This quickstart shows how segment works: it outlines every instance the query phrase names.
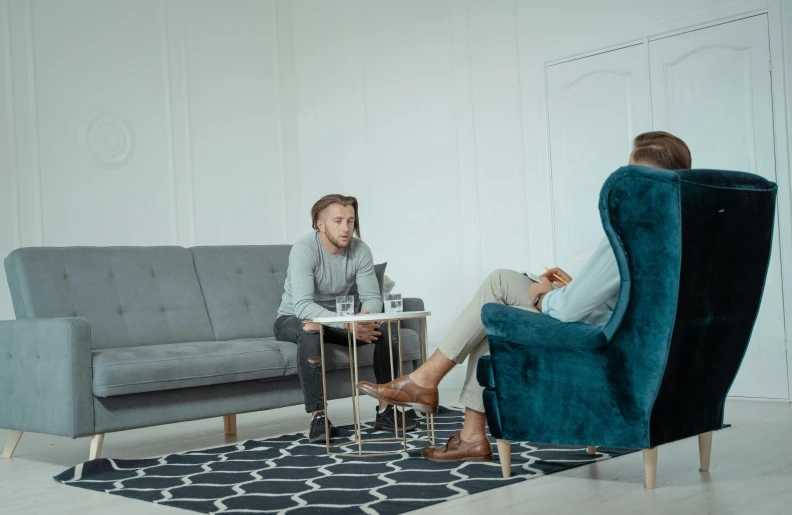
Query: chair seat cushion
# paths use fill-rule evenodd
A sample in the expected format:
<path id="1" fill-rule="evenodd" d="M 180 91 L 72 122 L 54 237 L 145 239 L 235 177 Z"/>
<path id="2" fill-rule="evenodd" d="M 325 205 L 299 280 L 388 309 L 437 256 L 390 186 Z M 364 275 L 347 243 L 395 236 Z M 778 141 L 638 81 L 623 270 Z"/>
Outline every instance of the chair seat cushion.
<path id="1" fill-rule="evenodd" d="M 93 394 L 97 397 L 106 397 L 251 380 L 268 380 L 297 375 L 297 344 L 278 341 L 271 337 L 218 341 L 203 341 L 96 350 L 92 354 L 93 380 Z M 327 370 L 348 368 L 349 362 L 347 347 L 327 344 L 326 349 Z M 407 361 L 421 358 L 417 333 L 404 329 L 402 333 L 403 360 Z M 365 345 L 358 348 L 358 360 L 361 367 L 372 366 L 374 345 Z"/>

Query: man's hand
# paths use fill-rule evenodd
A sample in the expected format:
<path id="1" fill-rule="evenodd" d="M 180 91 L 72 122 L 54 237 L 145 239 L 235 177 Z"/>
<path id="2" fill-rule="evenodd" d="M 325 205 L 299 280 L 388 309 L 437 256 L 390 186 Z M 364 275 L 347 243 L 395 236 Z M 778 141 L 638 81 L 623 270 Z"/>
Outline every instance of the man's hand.
<path id="1" fill-rule="evenodd" d="M 380 328 L 380 324 L 373 322 L 359 322 L 355 324 L 355 330 L 356 334 L 354 335 L 356 339 L 371 343 L 378 340 L 378 336 L 382 335 L 378 329 Z M 347 331 L 352 332 L 352 323 L 345 323 L 344 326 Z M 368 311 L 362 311 L 361 315 L 371 313 Z"/>
<path id="2" fill-rule="evenodd" d="M 557 278 L 559 277 L 568 283 L 571 283 L 573 279 L 566 272 L 561 269 L 556 267 L 548 270 L 539 277 L 541 278 L 545 278 L 552 283 L 555 287 L 559 288 L 565 286 L 564 282 L 561 281 Z"/>
<path id="3" fill-rule="evenodd" d="M 529 297 L 532 304 L 533 304 L 537 296 L 541 294 L 545 294 L 553 290 L 552 284 L 545 276 L 540 277 L 541 282 L 537 283 L 533 283 L 529 290 Z M 537 306 L 538 311 L 542 312 L 541 305 Z"/>
<path id="4" fill-rule="evenodd" d="M 360 340 L 370 343 L 378 340 L 378 338 L 382 333 L 378 330 L 381 324 L 373 323 L 364 323 L 360 324 L 356 324 L 356 333 L 355 337 Z"/>

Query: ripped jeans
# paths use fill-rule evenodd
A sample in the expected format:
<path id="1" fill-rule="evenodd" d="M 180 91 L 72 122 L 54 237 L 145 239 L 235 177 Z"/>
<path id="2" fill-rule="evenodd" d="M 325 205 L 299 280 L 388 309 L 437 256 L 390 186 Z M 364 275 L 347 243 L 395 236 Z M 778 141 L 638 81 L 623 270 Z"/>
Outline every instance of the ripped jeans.
<path id="1" fill-rule="evenodd" d="M 306 412 L 310 413 L 316 410 L 324 410 L 323 390 L 320 357 L 321 359 L 320 336 L 318 331 L 304 331 L 301 319 L 294 316 L 280 316 L 274 324 L 274 333 L 277 340 L 287 342 L 292 342 L 298 344 L 298 373 L 303 389 Z M 382 324 L 379 330 L 382 334 L 375 343 L 374 358 L 373 364 L 376 382 L 380 384 L 389 382 L 393 379 L 390 372 L 390 359 L 385 342 L 391 341 L 390 347 L 393 354 L 394 371 L 398 372 L 398 343 L 396 334 L 390 335 L 388 329 L 388 324 Z M 324 327 L 324 342 L 348 347 L 348 330 L 331 327 Z M 357 340 L 358 346 L 369 345 L 365 341 Z"/>

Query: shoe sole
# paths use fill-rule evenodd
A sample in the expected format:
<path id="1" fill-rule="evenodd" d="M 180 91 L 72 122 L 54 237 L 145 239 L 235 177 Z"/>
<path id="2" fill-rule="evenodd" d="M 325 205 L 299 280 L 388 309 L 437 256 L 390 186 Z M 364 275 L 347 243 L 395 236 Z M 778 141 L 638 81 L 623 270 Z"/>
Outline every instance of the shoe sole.
<path id="1" fill-rule="evenodd" d="M 493 458 L 492 455 L 480 457 L 467 457 L 455 459 L 436 459 L 426 456 L 421 455 L 426 459 L 435 462 L 491 462 Z"/>
<path id="2" fill-rule="evenodd" d="M 366 388 L 358 386 L 357 389 L 359 392 L 378 400 L 386 402 L 395 406 L 410 408 L 417 412 L 429 414 L 436 414 L 438 410 L 438 406 L 433 406 L 424 404 L 399 401 L 385 398 Z"/>

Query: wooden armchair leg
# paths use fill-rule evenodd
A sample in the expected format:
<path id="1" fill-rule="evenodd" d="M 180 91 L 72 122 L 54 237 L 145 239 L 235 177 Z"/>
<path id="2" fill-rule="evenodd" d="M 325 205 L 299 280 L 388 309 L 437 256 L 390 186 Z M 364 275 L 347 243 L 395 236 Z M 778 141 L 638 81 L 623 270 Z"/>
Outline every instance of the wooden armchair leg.
<path id="1" fill-rule="evenodd" d="M 93 460 L 98 459 L 101 457 L 102 448 L 103 444 L 104 434 L 97 434 L 92 437 L 90 447 L 89 460 Z"/>
<path id="2" fill-rule="evenodd" d="M 595 455 L 597 451 L 596 452 L 597 448 L 596 446 L 587 446 L 587 453 L 590 455 Z"/>
<path id="3" fill-rule="evenodd" d="M 657 464 L 658 448 L 645 449 L 642 451 L 645 469 L 645 485 L 647 489 L 655 489 Z"/>
<path id="4" fill-rule="evenodd" d="M 2 459 L 7 459 L 11 458 L 22 436 L 23 432 L 13 430 L 9 432 L 7 441 L 4 450 L 2 454 Z"/>
<path id="5" fill-rule="evenodd" d="M 237 435 L 236 415 L 228 415 L 223 417 L 224 421 L 225 435 Z"/>
<path id="6" fill-rule="evenodd" d="M 709 471 L 713 432 L 708 432 L 698 435 L 699 450 L 700 458 L 700 471 L 705 472 Z"/>
<path id="7" fill-rule="evenodd" d="M 511 465 L 510 442 L 509 440 L 502 440 L 498 439 L 497 442 L 498 454 L 502 469 L 502 474 L 505 479 L 511 477 Z"/>

